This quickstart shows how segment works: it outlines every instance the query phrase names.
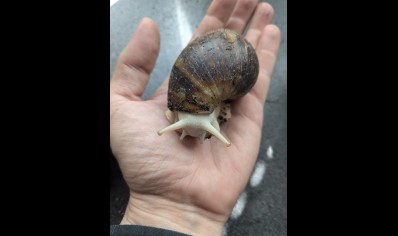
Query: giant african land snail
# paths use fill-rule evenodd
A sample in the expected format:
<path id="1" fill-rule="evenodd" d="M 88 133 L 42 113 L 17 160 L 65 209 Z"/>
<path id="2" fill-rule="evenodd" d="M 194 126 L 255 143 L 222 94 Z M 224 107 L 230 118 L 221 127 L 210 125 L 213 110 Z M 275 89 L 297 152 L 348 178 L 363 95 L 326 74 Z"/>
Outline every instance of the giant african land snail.
<path id="1" fill-rule="evenodd" d="M 240 34 L 228 29 L 218 29 L 207 33 L 197 38 L 186 46 L 177 59 L 172 69 L 169 82 L 168 95 L 168 109 L 166 112 L 166 117 L 172 124 L 157 132 L 161 135 L 166 132 L 175 130 L 182 133 L 180 137 L 181 141 L 187 135 L 199 138 L 201 143 L 212 135 L 216 137 L 228 147 L 231 143 L 220 133 L 220 124 L 227 121 L 231 116 L 230 106 L 229 102 L 237 99 L 247 94 L 256 82 L 259 70 L 259 65 L 256 53 L 252 46 Z"/>

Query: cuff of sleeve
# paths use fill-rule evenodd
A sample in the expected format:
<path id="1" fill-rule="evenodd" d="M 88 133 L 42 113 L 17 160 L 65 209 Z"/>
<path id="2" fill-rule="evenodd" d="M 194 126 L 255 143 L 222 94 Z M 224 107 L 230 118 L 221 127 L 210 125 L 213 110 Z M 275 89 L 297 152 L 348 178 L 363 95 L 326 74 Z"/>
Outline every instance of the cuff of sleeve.
<path id="1" fill-rule="evenodd" d="M 129 236 L 133 235 L 140 236 L 187 236 L 187 234 L 185 234 L 174 231 L 158 228 L 146 226 L 136 225 L 111 225 L 110 228 L 110 236 Z"/>

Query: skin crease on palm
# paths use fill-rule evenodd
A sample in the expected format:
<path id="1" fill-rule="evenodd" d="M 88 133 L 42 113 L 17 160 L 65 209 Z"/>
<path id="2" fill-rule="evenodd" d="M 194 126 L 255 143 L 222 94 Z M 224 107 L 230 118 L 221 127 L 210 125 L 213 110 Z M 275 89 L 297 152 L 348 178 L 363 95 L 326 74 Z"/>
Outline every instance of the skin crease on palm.
<path id="1" fill-rule="evenodd" d="M 215 0 L 209 7 L 206 15 L 194 33 L 193 38 L 213 29 L 224 27 L 229 28 L 241 33 L 248 27 L 245 37 L 256 50 L 260 66 L 259 77 L 253 89 L 245 96 L 232 104 L 232 118 L 220 128 L 232 144 L 229 148 L 214 137 L 200 144 L 198 140 L 188 137 L 180 141 L 178 132 L 171 132 L 158 137 L 157 131 L 169 124 L 165 116 L 167 105 L 167 92 L 168 78 L 164 82 L 150 99 L 144 101 L 141 97 L 145 89 L 159 53 L 160 36 L 156 24 L 150 19 L 144 18 L 137 27 L 131 40 L 120 56 L 111 81 L 110 94 L 110 138 L 112 151 L 117 159 L 125 179 L 130 189 L 130 198 L 122 224 L 139 224 L 165 228 L 196 235 L 219 235 L 240 194 L 246 185 L 255 163 L 259 149 L 263 119 L 263 109 L 280 42 L 280 33 L 278 28 L 271 24 L 274 9 L 267 3 L 259 3 L 254 0 Z"/>

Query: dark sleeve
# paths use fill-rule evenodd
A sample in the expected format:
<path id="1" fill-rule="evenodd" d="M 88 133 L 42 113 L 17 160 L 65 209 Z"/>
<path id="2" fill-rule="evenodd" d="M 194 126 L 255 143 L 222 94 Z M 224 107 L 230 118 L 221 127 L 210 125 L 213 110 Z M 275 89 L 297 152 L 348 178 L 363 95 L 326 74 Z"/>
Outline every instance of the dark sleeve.
<path id="1" fill-rule="evenodd" d="M 135 225 L 111 225 L 110 228 L 110 236 L 187 236 L 187 234 L 185 234 L 177 232 L 164 229 L 151 227 Z"/>

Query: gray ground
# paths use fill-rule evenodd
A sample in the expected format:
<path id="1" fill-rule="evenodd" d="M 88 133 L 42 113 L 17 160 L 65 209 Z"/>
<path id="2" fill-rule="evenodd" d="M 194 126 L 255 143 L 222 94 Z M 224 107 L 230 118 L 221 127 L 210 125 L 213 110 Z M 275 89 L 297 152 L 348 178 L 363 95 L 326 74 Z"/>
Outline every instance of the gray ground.
<path id="1" fill-rule="evenodd" d="M 273 0 L 268 2 L 274 7 L 275 15 L 273 23 L 280 27 L 282 34 L 281 46 L 266 104 L 261 150 L 258 159 L 258 170 L 254 178 L 262 180 L 258 184 L 252 179 L 239 201 L 225 227 L 226 235 L 287 235 L 287 229 L 287 15 L 287 0 Z M 112 75 L 117 57 L 129 40 L 131 35 L 141 19 L 146 16 L 152 18 L 158 25 L 161 36 L 161 45 L 160 54 L 154 71 L 144 94 L 145 99 L 152 94 L 170 72 L 172 66 L 177 56 L 204 15 L 211 0 L 196 1 L 178 0 L 142 0 L 138 1 L 120 0 L 110 8 L 110 76 Z M 110 224 L 118 224 L 122 217 L 128 198 L 128 189 L 121 176 L 116 162 L 111 157 L 110 214 Z M 270 149 L 274 150 L 272 156 Z"/>

